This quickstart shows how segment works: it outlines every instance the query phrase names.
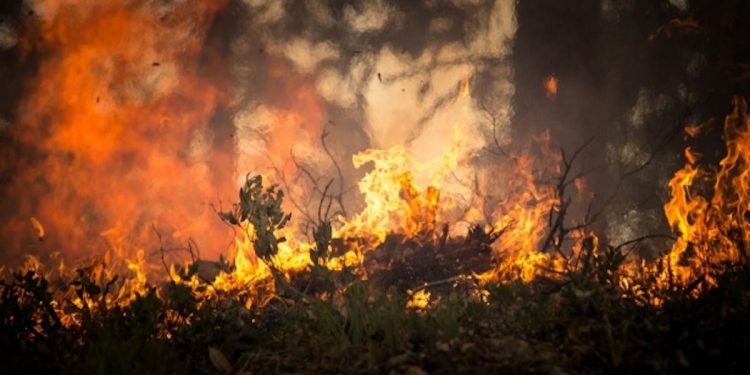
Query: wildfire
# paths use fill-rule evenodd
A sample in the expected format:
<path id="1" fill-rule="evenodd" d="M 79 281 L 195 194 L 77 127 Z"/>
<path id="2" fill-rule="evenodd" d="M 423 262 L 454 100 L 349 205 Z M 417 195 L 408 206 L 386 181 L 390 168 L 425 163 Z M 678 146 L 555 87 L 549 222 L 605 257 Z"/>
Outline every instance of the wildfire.
<path id="1" fill-rule="evenodd" d="M 749 241 L 746 214 L 750 207 L 750 178 L 746 166 L 750 159 L 750 125 L 744 100 L 736 99 L 733 113 L 725 121 L 726 154 L 715 174 L 701 169 L 686 150 L 687 164 L 675 174 L 670 183 L 672 197 L 664 206 L 666 218 L 678 235 L 673 246 L 657 263 L 650 265 L 641 259 L 629 258 L 622 267 L 619 287 L 640 295 L 654 292 L 637 289 L 637 277 L 657 277 L 657 288 L 689 287 L 692 294 L 716 285 L 715 276 L 718 268 L 747 256 L 745 244 Z M 481 228 L 486 233 L 497 233 L 496 240 L 490 241 L 493 266 L 487 271 L 471 276 L 482 283 L 518 280 L 530 282 L 541 276 L 554 278 L 558 274 L 583 267 L 569 261 L 582 254 L 590 254 L 595 258 L 601 257 L 598 237 L 581 229 L 573 230 L 565 237 L 550 236 L 550 216 L 564 209 L 560 194 L 553 184 L 540 182 L 540 173 L 559 174 L 560 155 L 549 150 L 549 134 L 545 133 L 534 139 L 542 154 L 535 156 L 529 152 L 516 153 L 509 163 L 509 177 L 502 182 L 502 196 L 494 197 L 489 216 L 494 220 Z M 458 139 L 442 158 L 426 163 L 417 163 L 404 147 L 396 146 L 387 150 L 368 150 L 353 157 L 356 167 L 371 162 L 374 168 L 361 179 L 359 187 L 364 197 L 365 207 L 351 218 L 339 217 L 333 232 L 333 238 L 348 239 L 344 253 L 317 264 L 330 270 L 355 269 L 355 273 L 367 278 L 368 270 L 363 268 L 366 252 L 375 250 L 389 235 L 398 234 L 404 239 L 423 238 L 434 241 L 439 236 L 439 224 L 459 220 L 443 204 L 440 186 L 462 160 Z M 250 222 L 241 222 L 242 233 L 235 240 L 230 268 L 221 270 L 212 280 L 201 280 L 196 273 L 185 277 L 172 266 L 170 270 L 170 281 L 188 286 L 193 293 L 208 301 L 227 293 L 241 293 L 246 307 L 263 306 L 271 301 L 278 292 L 278 276 L 288 283 L 297 275 L 307 272 L 313 264 L 311 254 L 316 244 L 300 238 L 298 229 L 293 226 L 280 229 L 275 235 L 284 240 L 278 243 L 278 252 L 261 260 L 254 247 L 257 231 Z M 102 233 L 110 242 L 110 249 L 100 258 L 94 258 L 85 269 L 86 278 L 71 284 L 70 301 L 79 308 L 104 309 L 110 306 L 127 304 L 147 292 L 149 265 L 143 249 L 136 249 L 135 254 L 121 246 L 124 228 L 120 227 Z M 410 293 L 406 308 L 424 309 L 430 304 L 431 292 L 423 288 Z M 706 199 L 699 187 L 710 181 L 712 195 Z M 26 267 L 30 269 L 42 269 L 41 263 L 31 256 Z M 128 277 L 117 280 L 116 271 L 127 270 Z M 67 316 L 65 324 L 75 324 L 77 316 Z M 646 297 L 649 303 L 660 304 L 660 299 Z M 91 286 L 95 285 L 100 297 L 91 294 Z M 426 187 L 416 181 L 418 175 L 427 182 Z M 579 190 L 585 188 L 585 183 L 574 181 Z M 467 274 L 449 280 L 466 280 Z M 61 262 L 60 275 L 66 272 Z M 109 288 L 117 292 L 107 294 Z"/>
<path id="2" fill-rule="evenodd" d="M 9 190 L 20 195 L 30 190 L 40 201 L 18 208 L 30 220 L 39 240 L 49 237 L 73 247 L 85 247 L 93 236 L 104 240 L 104 248 L 74 271 L 60 262 L 59 275 L 79 273 L 64 297 L 77 307 L 92 310 L 124 305 L 149 292 L 149 276 L 168 267 L 169 282 L 188 287 L 193 294 L 209 301 L 227 293 L 240 293 L 247 308 L 266 305 L 281 293 L 277 287 L 318 266 L 334 272 L 352 268 L 352 274 L 367 279 L 366 258 L 392 236 L 413 247 L 431 245 L 434 257 L 445 257 L 445 243 L 460 236 L 467 238 L 461 250 L 476 256 L 486 249 L 488 265 L 480 271 L 468 268 L 454 280 L 478 280 L 480 284 L 553 278 L 564 272 L 581 270 L 581 264 L 570 260 L 587 253 L 596 258 L 605 247 L 584 225 L 566 232 L 551 218 L 562 218 L 569 203 L 561 188 L 568 181 L 550 182 L 561 175 L 562 154 L 551 150 L 549 131 L 531 140 L 533 145 L 508 153 L 505 159 L 477 172 L 469 184 L 456 175 L 460 167 L 471 169 L 471 158 L 458 127 L 454 128 L 452 145 L 431 161 L 418 161 L 402 143 L 386 149 L 369 149 L 353 155 L 354 168 L 372 167 L 357 184 L 363 200 L 362 210 L 347 217 L 339 216 L 328 223 L 332 243 L 324 244 L 332 255 L 316 261 L 310 255 L 322 245 L 308 238 L 297 223 L 270 231 L 277 244 L 274 254 L 260 254 L 255 242 L 264 229 L 247 220 L 238 222 L 228 262 L 208 278 L 166 262 L 158 265 L 147 256 L 156 223 L 167 227 L 168 239 L 207 238 L 215 250 L 231 232 L 219 225 L 212 210 L 198 201 L 225 189 L 233 178 L 234 157 L 205 146 L 209 122 L 217 108 L 229 102 L 220 88 L 201 76 L 196 57 L 202 56 L 202 33 L 219 6 L 211 2 L 188 1 L 169 6 L 156 3 L 142 7 L 104 2 L 81 8 L 43 1 L 45 14 L 38 20 L 41 38 L 27 43 L 49 51 L 50 57 L 41 61 L 39 79 L 25 105 L 40 111 L 25 111 L 22 120 L 28 127 L 17 137 L 47 154 L 37 167 L 19 177 Z M 630 257 L 624 264 L 619 286 L 629 290 L 637 277 L 657 277 L 659 288 L 690 287 L 693 294 L 715 285 L 717 268 L 747 258 L 750 224 L 750 124 L 745 100 L 735 99 L 733 113 L 726 117 L 724 129 L 727 151 L 716 172 L 698 165 L 701 154 L 688 147 L 683 152 L 688 163 L 670 179 L 671 199 L 663 206 L 667 222 L 677 233 L 673 246 L 654 264 Z M 274 97 L 295 91 L 303 109 L 281 111 L 287 99 L 274 98 L 278 107 L 258 107 L 253 115 L 271 123 L 264 125 L 279 137 L 266 142 L 272 165 L 295 146 L 295 135 L 309 115 L 315 122 L 310 133 L 321 133 L 322 113 L 312 83 L 290 78 Z M 425 288 L 409 294 L 408 308 L 424 309 L 430 305 L 431 292 Z M 457 100 L 471 103 L 470 77 L 459 80 Z M 552 74 L 542 82 L 547 96 L 552 99 L 558 94 L 558 78 Z M 580 193 L 586 189 L 586 181 L 580 176 L 569 181 Z M 213 172 L 205 159 L 226 161 L 224 168 Z M 26 269 L 43 269 L 38 258 L 27 257 Z M 697 137 L 703 125 L 685 127 L 686 136 Z M 270 74 L 277 80 L 286 74 L 279 67 Z M 237 164 L 253 165 L 255 157 Z M 285 164 L 279 174 L 295 169 Z M 68 316 L 68 324 L 74 324 L 76 317 Z M 43 218 L 45 225 L 31 215 Z"/>
<path id="3" fill-rule="evenodd" d="M 696 161 L 688 156 L 688 164 L 676 172 L 669 185 L 672 193 L 670 201 L 665 204 L 664 209 L 668 222 L 675 230 L 678 237 L 670 252 L 664 256 L 665 268 L 660 275 L 663 285 L 675 284 L 684 285 L 697 282 L 695 292 L 699 292 L 704 284 L 709 287 L 716 284 L 715 275 L 722 266 L 735 263 L 748 256 L 747 244 L 749 239 L 748 214 L 750 207 L 750 167 L 750 119 L 747 113 L 747 102 L 743 99 L 735 97 L 732 113 L 725 118 L 724 135 L 728 152 L 720 162 L 718 172 L 705 171 L 694 165 Z M 707 184 L 711 187 L 711 196 L 703 195 Z"/>

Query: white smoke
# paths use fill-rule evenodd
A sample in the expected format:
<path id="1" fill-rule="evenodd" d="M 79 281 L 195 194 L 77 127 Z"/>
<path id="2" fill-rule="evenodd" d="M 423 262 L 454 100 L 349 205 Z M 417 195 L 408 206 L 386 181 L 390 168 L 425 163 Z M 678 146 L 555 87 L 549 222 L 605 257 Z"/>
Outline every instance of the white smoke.
<path id="1" fill-rule="evenodd" d="M 15 32 L 12 27 L 6 24 L 0 24 L 0 50 L 6 50 L 11 48 L 15 46 L 18 42 L 18 38 Z"/>
<path id="2" fill-rule="evenodd" d="M 299 74 L 313 81 L 317 96 L 325 103 L 326 110 L 322 121 L 346 122 L 346 128 L 338 131 L 351 132 L 352 136 L 338 139 L 353 139 L 357 133 L 367 135 L 366 147 L 387 148 L 397 144 L 404 144 L 421 161 L 437 158 L 452 145 L 454 130 L 461 135 L 464 152 L 470 153 L 484 147 L 492 130 L 487 111 L 494 115 L 501 134 L 506 133 L 512 111 L 513 83 L 508 58 L 517 26 L 514 0 L 427 2 L 418 12 L 410 11 L 404 4 L 394 1 L 371 1 L 341 7 L 325 1 L 297 4 L 275 1 L 245 0 L 249 16 L 246 34 L 236 42 L 238 99 L 246 108 L 234 118 L 238 136 L 238 175 L 242 176 L 262 151 L 263 142 L 250 135 L 260 132 L 272 133 L 273 124 L 268 123 L 268 112 L 283 112 L 284 108 L 271 108 L 260 93 L 253 90 L 253 81 L 263 76 L 266 69 L 258 55 L 280 57 Z M 362 145 L 353 144 L 337 147 L 346 151 L 341 164 L 349 164 L 352 154 L 363 150 Z M 294 147 L 304 149 L 319 147 L 304 142 L 317 141 L 316 137 L 304 136 Z M 468 82 L 471 89 L 470 97 L 460 101 L 461 82 Z M 435 9 L 452 5 L 459 12 L 443 12 Z M 321 128 L 327 125 L 306 123 L 305 128 Z M 416 38 L 414 43 L 404 42 Z"/>

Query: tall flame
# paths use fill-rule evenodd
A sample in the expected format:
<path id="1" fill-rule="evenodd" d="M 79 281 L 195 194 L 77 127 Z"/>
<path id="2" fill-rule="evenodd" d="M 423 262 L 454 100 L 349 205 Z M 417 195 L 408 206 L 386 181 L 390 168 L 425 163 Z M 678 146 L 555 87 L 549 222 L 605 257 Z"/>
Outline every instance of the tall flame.
<path id="1" fill-rule="evenodd" d="M 718 172 L 712 173 L 695 166 L 692 160 L 674 175 L 669 184 L 672 194 L 670 201 L 665 204 L 664 209 L 668 222 L 676 232 L 678 237 L 670 252 L 665 256 L 668 267 L 662 273 L 662 282 L 686 285 L 697 280 L 704 280 L 708 286 L 715 285 L 715 268 L 745 259 L 749 255 L 747 245 L 750 238 L 750 182 L 750 118 L 747 113 L 747 104 L 744 99 L 735 98 L 733 104 L 733 112 L 725 118 L 724 137 L 727 149 L 726 156 L 720 161 Z M 711 195 L 706 194 L 706 182 L 710 183 Z"/>
<path id="2" fill-rule="evenodd" d="M 230 150 L 214 150 L 212 116 L 227 99 L 216 78 L 204 72 L 225 70 L 210 49 L 204 48 L 205 34 L 222 1 L 152 2 L 110 1 L 73 3 L 48 0 L 37 0 L 30 3 L 38 16 L 30 22 L 38 32 L 25 41 L 29 48 L 40 51 L 38 76 L 30 83 L 18 126 L 11 130 L 31 154 L 10 187 L 9 195 L 23 197 L 14 209 L 27 222 L 31 215 L 45 224 L 45 236 L 51 239 L 32 247 L 59 246 L 72 258 L 98 252 L 110 246 L 114 237 L 104 235 L 114 227 L 124 234 L 117 239 L 133 249 L 155 243 L 154 227 L 168 235 L 169 242 L 183 243 L 192 237 L 209 249 L 223 249 L 231 238 L 231 233 L 215 221 L 213 212 L 207 203 L 230 191 L 233 169 Z M 17 251 L 28 248 L 30 241 L 17 233 L 25 233 L 12 221 L 2 232 L 2 238 L 19 242 L 8 247 Z M 217 158 L 227 163 L 213 163 Z"/>

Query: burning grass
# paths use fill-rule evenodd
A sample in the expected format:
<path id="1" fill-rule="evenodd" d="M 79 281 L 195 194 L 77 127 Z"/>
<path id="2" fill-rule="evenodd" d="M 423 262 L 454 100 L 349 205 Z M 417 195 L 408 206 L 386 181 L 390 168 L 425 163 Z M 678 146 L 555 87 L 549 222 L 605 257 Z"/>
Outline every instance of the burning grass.
<path id="1" fill-rule="evenodd" d="M 481 298 L 468 298 L 461 289 L 442 294 L 426 308 L 409 308 L 410 296 L 400 291 L 385 292 L 373 281 L 351 283 L 331 298 L 310 298 L 310 302 L 289 304 L 274 299 L 264 308 L 245 308 L 239 290 L 209 299 L 197 298 L 193 290 L 177 282 L 149 288 L 125 306 L 101 304 L 113 290 L 97 288 L 84 272 L 73 287 L 86 303 L 79 308 L 72 304 L 62 313 L 54 296 L 56 289 L 34 271 L 16 273 L 14 280 L 3 284 L 0 318 L 3 325 L 2 346 L 6 369 L 47 372 L 104 373 L 228 373 L 329 372 L 466 373 L 507 371 L 521 373 L 677 372 L 702 371 L 741 372 L 749 366 L 744 355 L 750 339 L 746 316 L 750 311 L 750 281 L 745 270 L 722 273 L 715 287 L 694 299 L 683 289 L 674 289 L 659 308 L 622 297 L 622 290 L 599 279 L 606 269 L 594 267 L 591 272 L 567 275 L 564 284 L 537 282 L 488 285 Z M 62 314 L 73 314 L 79 317 L 76 322 L 62 322 Z M 197 289 L 210 287 L 203 282 Z"/>
<path id="2" fill-rule="evenodd" d="M 118 250 L 74 267 L 52 267 L 32 258 L 19 270 L 5 270 L 0 303 L 1 349 L 10 370 L 32 369 L 40 372 L 111 373 L 220 373 L 337 372 L 469 373 L 484 372 L 559 373 L 719 371 L 733 373 L 749 370 L 746 353 L 750 343 L 750 277 L 747 248 L 749 124 L 745 100 L 736 99 L 733 113 L 725 121 L 726 156 L 715 170 L 699 167 L 693 156 L 671 181 L 672 197 L 665 205 L 666 218 L 676 231 L 672 248 L 648 261 L 634 255 L 633 246 L 654 236 L 616 245 L 602 244 L 590 228 L 594 215 L 588 209 L 582 219 L 570 218 L 571 197 L 565 188 L 579 185 L 580 177 L 571 173 L 578 151 L 570 157 L 549 151 L 546 134 L 535 140 L 546 162 L 540 167 L 530 153 L 505 154 L 511 172 L 499 197 L 477 192 L 469 207 L 492 206 L 483 224 L 458 225 L 478 216 L 473 211 L 460 209 L 455 189 L 445 182 L 460 158 L 451 151 L 438 161 L 418 164 L 401 148 L 368 151 L 355 156 L 355 164 L 375 164 L 359 185 L 367 206 L 352 218 L 330 214 L 333 199 L 324 188 L 314 228 L 305 237 L 283 207 L 284 192 L 261 176 L 248 176 L 235 205 L 218 216 L 236 229 L 237 238 L 231 259 L 212 262 L 195 258 L 181 265 L 167 263 L 162 249 L 163 275 L 155 279 L 142 250 L 127 258 Z M 413 172 L 428 176 L 428 187 L 420 187 Z"/>

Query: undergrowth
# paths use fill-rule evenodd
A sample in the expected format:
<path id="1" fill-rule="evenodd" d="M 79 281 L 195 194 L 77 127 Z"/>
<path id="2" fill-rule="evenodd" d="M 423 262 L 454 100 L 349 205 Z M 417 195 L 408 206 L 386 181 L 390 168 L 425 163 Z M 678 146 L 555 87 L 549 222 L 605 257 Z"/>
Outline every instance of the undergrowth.
<path id="1" fill-rule="evenodd" d="M 638 288 L 622 288 L 617 279 L 625 256 L 616 248 L 599 249 L 586 243 L 578 261 L 582 266 L 566 270 L 553 279 L 539 278 L 532 282 L 511 281 L 438 293 L 426 308 L 408 308 L 409 292 L 370 280 L 356 280 L 346 270 L 334 272 L 321 265 L 329 257 L 330 223 L 323 219 L 314 233 L 316 243 L 305 289 L 298 289 L 270 264 L 279 295 L 264 306 L 246 306 L 247 291 L 240 288 L 206 298 L 199 292 L 211 287 L 205 279 L 190 287 L 180 281 L 195 280 L 198 263 L 181 268 L 168 282 L 148 286 L 132 300 L 121 302 L 122 278 L 82 267 L 69 279 L 49 279 L 33 267 L 17 270 L 0 282 L 0 351 L 4 373 L 121 374 L 144 373 L 152 374 L 379 373 L 438 374 L 513 373 L 535 374 L 591 373 L 750 373 L 750 274 L 746 264 L 724 264 L 712 275 L 717 284 L 696 294 L 693 286 L 658 286 L 653 278 L 638 279 Z M 249 179 L 234 210 L 220 215 L 235 226 L 247 220 L 264 229 L 256 232 L 255 245 L 260 259 L 268 262 L 282 240 L 273 234 L 290 219 L 280 209 L 282 194 L 273 188 L 263 191 L 260 179 Z M 660 304 L 647 303 L 631 290 L 647 290 Z"/>
<path id="2" fill-rule="evenodd" d="M 719 279 L 719 285 L 696 298 L 675 293 L 659 307 L 644 305 L 618 295 L 618 291 L 596 282 L 574 282 L 553 286 L 541 281 L 529 284 L 517 283 L 490 286 L 482 298 L 474 299 L 454 293 L 443 296 L 425 310 L 405 309 L 407 295 L 396 292 L 385 293 L 367 282 L 355 282 L 336 298 L 314 299 L 310 303 L 272 304 L 265 308 L 249 310 L 231 298 L 210 304 L 200 304 L 185 287 L 174 283 L 153 287 L 126 306 L 92 310 L 85 307 L 72 313 L 80 319 L 76 323 L 63 324 L 53 298 L 54 291 L 44 277 L 31 270 L 15 272 L 13 279 L 0 284 L 0 345 L 5 372 L 118 374 L 123 373 L 319 373 L 323 372 L 468 373 L 488 372 L 539 373 L 678 373 L 683 372 L 746 373 L 750 366 L 747 351 L 750 346 L 750 281 L 745 270 L 727 271 Z M 98 290 L 85 298 L 97 298 Z"/>

